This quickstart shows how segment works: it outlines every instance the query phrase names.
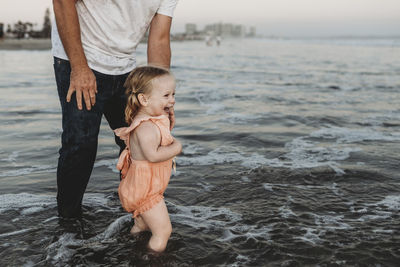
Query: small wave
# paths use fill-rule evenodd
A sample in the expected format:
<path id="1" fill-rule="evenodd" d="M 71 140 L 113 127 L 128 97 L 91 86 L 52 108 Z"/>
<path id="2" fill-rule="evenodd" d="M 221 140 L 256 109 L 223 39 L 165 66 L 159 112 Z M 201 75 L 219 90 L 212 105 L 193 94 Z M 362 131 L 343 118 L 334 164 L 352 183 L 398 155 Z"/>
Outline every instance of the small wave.
<path id="1" fill-rule="evenodd" d="M 259 155 L 254 155 L 251 159 L 250 163 L 244 163 L 241 165 L 254 165 L 248 167 L 257 167 L 257 165 L 266 165 L 272 167 L 306 168 L 312 168 L 326 166 L 331 167 L 339 176 L 345 173 L 339 166 L 338 161 L 342 161 L 348 159 L 351 153 L 362 151 L 357 147 L 347 147 L 344 144 L 373 140 L 386 141 L 400 141 L 400 134 L 394 133 L 383 133 L 368 129 L 350 129 L 333 126 L 320 129 L 313 132 L 308 136 L 298 137 L 285 144 L 285 148 L 290 151 L 279 158 L 271 159 L 267 159 Z M 334 144 L 323 144 L 310 140 L 310 138 L 336 139 Z"/>
<path id="2" fill-rule="evenodd" d="M 225 105 L 222 103 L 228 94 L 223 90 L 214 90 L 214 88 L 213 87 L 211 91 L 203 91 L 196 94 L 196 98 L 199 102 L 201 106 L 206 108 L 206 113 L 207 115 L 218 114 L 220 111 L 225 109 Z"/>
<path id="3" fill-rule="evenodd" d="M 344 217 L 343 215 L 333 216 L 335 215 L 320 215 L 311 213 L 307 213 L 314 218 L 315 222 L 315 226 L 303 227 L 300 228 L 306 232 L 301 236 L 294 238 L 308 242 L 314 245 L 324 242 L 324 238 L 323 238 L 327 231 L 332 230 L 348 230 L 353 228 L 350 225 L 342 221 Z"/>
<path id="4" fill-rule="evenodd" d="M 338 188 L 336 183 L 333 183 L 330 187 L 330 188 L 334 194 L 338 196 L 342 196 L 343 195 L 340 191 L 339 188 Z"/>
<path id="5" fill-rule="evenodd" d="M 25 229 L 11 232 L 0 234 L 0 238 L 13 236 L 14 235 L 18 235 L 27 233 L 33 230 L 36 230 L 33 228 L 27 228 L 29 229 Z"/>
<path id="6" fill-rule="evenodd" d="M 47 253 L 46 257 L 46 261 L 50 262 L 54 265 L 61 266 L 66 263 L 72 258 L 76 251 L 69 247 L 79 247 L 83 245 L 84 240 L 79 240 L 75 238 L 75 234 L 69 233 L 65 233 L 55 242 L 49 245 L 46 249 Z"/>
<path id="7" fill-rule="evenodd" d="M 244 154 L 240 152 L 234 152 L 224 149 L 227 147 L 219 147 L 209 152 L 208 154 L 191 157 L 181 156 L 177 157 L 177 163 L 183 166 L 200 165 L 204 166 L 209 165 L 228 164 L 235 163 L 241 163 L 241 165 L 250 168 L 256 168 L 260 166 L 266 165 L 271 166 L 282 167 L 283 165 L 278 159 L 274 159 L 270 160 L 256 153 L 253 153 L 249 155 Z"/>
<path id="8" fill-rule="evenodd" d="M 8 194 L 0 195 L 0 214 L 8 210 L 20 210 L 20 213 L 26 215 L 30 214 L 38 210 L 42 210 L 55 207 L 56 203 L 55 202 L 55 196 L 37 195 L 25 193 L 20 193 L 18 194 Z"/>
<path id="9" fill-rule="evenodd" d="M 370 129 L 351 129 L 333 126 L 329 127 L 326 127 L 311 133 L 310 136 L 312 137 L 328 139 L 336 139 L 336 143 L 353 143 L 365 141 L 400 141 L 400 133 L 386 133 L 380 132 Z"/>
<path id="10" fill-rule="evenodd" d="M 349 224 L 345 223 L 342 221 L 344 217 L 343 215 L 333 216 L 335 215 L 323 215 L 311 214 L 314 216 L 315 220 L 315 224 L 318 226 L 323 226 L 324 229 L 339 230 L 351 229 L 352 228 Z"/>
<path id="11" fill-rule="evenodd" d="M 267 183 L 263 183 L 263 188 L 268 191 L 272 191 L 271 192 L 273 191 L 273 186 L 271 184 Z"/>
<path id="12" fill-rule="evenodd" d="M 389 229 L 375 229 L 371 230 L 375 233 L 377 233 L 382 234 L 380 233 L 387 234 L 393 234 L 394 232 L 393 230 Z"/>
<path id="13" fill-rule="evenodd" d="M 21 152 L 17 151 L 14 151 L 10 154 L 9 154 L 7 158 L 1 159 L 0 160 L 0 161 L 11 162 L 15 163 L 18 157 L 19 157 L 19 153 Z"/>
<path id="14" fill-rule="evenodd" d="M 84 196 L 83 201 L 83 205 L 99 207 L 102 207 L 107 209 L 111 209 L 113 208 L 109 206 L 110 198 L 104 194 L 98 193 L 85 193 Z"/>
<path id="15" fill-rule="evenodd" d="M 201 206 L 183 206 L 177 205 L 170 202 L 167 203 L 179 211 L 174 214 L 169 215 L 178 223 L 182 224 L 198 229 L 202 228 L 209 229 L 217 228 L 221 227 L 226 226 L 227 222 L 236 222 L 242 219 L 240 214 L 233 212 L 227 208 L 220 208 Z M 215 218 L 218 217 L 222 215 L 225 220 L 217 219 Z"/>
<path id="16" fill-rule="evenodd" d="M 333 145 L 329 146 L 321 146 L 317 143 L 306 140 L 306 137 L 299 137 L 286 144 L 285 148 L 290 151 L 278 158 L 271 159 L 267 159 L 259 155 L 253 154 L 250 161 L 242 163 L 243 166 L 254 168 L 261 166 L 280 167 L 295 169 L 310 168 L 322 167 L 326 166 L 331 168 L 339 175 L 344 174 L 344 170 L 340 169 L 338 161 L 342 161 L 350 157 L 350 153 L 360 151 L 362 150 L 358 148 L 342 147 Z"/>
<path id="17" fill-rule="evenodd" d="M 104 166 L 108 168 L 114 172 L 116 173 L 120 173 L 119 172 L 116 168 L 116 165 L 118 160 L 117 158 L 115 159 L 109 159 L 99 160 L 95 162 L 94 167 L 94 168 L 98 168 L 99 167 Z"/>
<path id="18" fill-rule="evenodd" d="M 356 209 L 353 205 L 352 207 L 351 205 L 350 210 L 352 213 L 361 214 L 367 213 L 367 211 L 368 211 L 366 207 L 365 207 L 358 209 Z"/>
<path id="19" fill-rule="evenodd" d="M 358 217 L 358 221 L 362 222 L 371 221 L 380 220 L 384 220 L 389 219 L 392 215 L 392 213 L 390 212 L 375 211 L 374 214 L 372 214 L 364 215 L 359 218 Z"/>
<path id="20" fill-rule="evenodd" d="M 219 113 L 225 109 L 225 106 L 221 103 L 210 103 L 206 104 L 203 104 L 201 105 L 207 108 L 206 113 L 208 115 L 218 114 Z"/>
<path id="21" fill-rule="evenodd" d="M 260 238 L 267 240 L 270 238 L 268 233 L 273 229 L 269 227 L 252 225 L 241 223 L 242 215 L 232 211 L 228 208 L 221 207 L 219 208 L 215 207 L 197 206 L 184 206 L 176 205 L 172 203 L 167 203 L 179 211 L 171 215 L 171 217 L 174 222 L 185 225 L 198 230 L 201 229 L 213 230 L 217 232 L 221 232 L 222 236 L 216 241 L 225 242 L 231 242 L 238 237 L 246 237 L 246 241 L 251 238 L 255 239 Z"/>
<path id="22" fill-rule="evenodd" d="M 209 192 L 216 186 L 210 184 L 206 182 L 199 182 L 195 184 L 199 187 L 197 188 L 202 188 L 202 191 Z"/>
<path id="23" fill-rule="evenodd" d="M 376 203 L 375 205 L 380 206 L 384 206 L 389 210 L 396 211 L 400 211 L 400 195 L 389 195 L 391 196 L 386 196 L 385 199 L 382 200 Z"/>
<path id="24" fill-rule="evenodd" d="M 38 195 L 26 193 L 20 193 L 18 194 L 6 194 L 0 195 L 0 214 L 10 210 L 14 210 L 19 211 L 19 214 L 24 215 L 28 215 L 46 210 L 51 209 L 56 207 L 56 197 L 47 195 Z M 83 205 L 99 207 L 110 209 L 111 208 L 107 205 L 110 200 L 106 198 L 104 194 L 96 193 L 85 193 L 83 200 Z"/>
<path id="25" fill-rule="evenodd" d="M 249 264 L 251 261 L 250 257 L 249 257 L 239 254 L 236 258 L 236 262 L 229 266 L 235 267 L 238 266 L 244 266 L 249 265 Z"/>
<path id="26" fill-rule="evenodd" d="M 366 204 L 366 205 L 357 209 L 353 206 L 350 207 L 350 211 L 353 213 L 363 215 L 356 220 L 363 222 L 368 221 L 386 220 L 393 216 L 393 212 L 398 213 L 400 210 L 400 196 L 396 195 L 389 195 L 380 201 L 373 203 Z"/>
<path id="27" fill-rule="evenodd" d="M 338 163 L 335 161 L 342 161 L 350 157 L 350 153 L 360 151 L 362 150 L 358 148 L 344 147 L 335 145 L 325 146 L 320 146 L 317 142 L 313 142 L 307 139 L 307 137 L 299 137 L 288 143 L 284 146 L 291 151 L 283 156 L 283 158 L 291 159 L 291 164 L 293 168 L 311 168 L 325 166 L 329 166 L 339 174 L 345 173 L 338 167 Z"/>
<path id="28" fill-rule="evenodd" d="M 286 218 L 293 217 L 297 217 L 297 215 L 290 209 L 288 205 L 285 205 L 283 206 L 278 209 L 279 213 L 281 216 L 282 217 L 286 219 Z"/>
<path id="29" fill-rule="evenodd" d="M 253 123 L 261 119 L 265 118 L 265 115 L 259 114 L 250 114 L 234 113 L 230 113 L 229 115 L 221 120 L 222 121 L 226 122 L 226 121 L 231 124 L 252 125 L 259 125 L 257 124 Z"/>
<path id="30" fill-rule="evenodd" d="M 236 162 L 244 159 L 244 157 L 238 152 L 232 152 L 230 148 L 226 147 L 220 147 L 211 151 L 206 155 L 200 155 L 195 157 L 191 157 L 181 156 L 177 157 L 177 164 L 187 166 L 192 165 L 211 165 Z"/>
<path id="31" fill-rule="evenodd" d="M 327 166 L 333 169 L 336 173 L 340 175 L 344 174 L 344 171 L 340 169 L 339 164 L 335 161 L 342 161 L 350 157 L 350 153 L 361 151 L 361 149 L 352 147 L 345 147 L 337 145 L 325 146 L 321 146 L 317 143 L 307 140 L 306 137 L 299 137 L 286 144 L 285 148 L 290 151 L 279 158 L 268 159 L 258 153 L 246 154 L 239 151 L 233 152 L 229 147 L 220 147 L 211 151 L 206 155 L 191 157 L 180 156 L 177 159 L 178 164 L 186 166 L 193 165 L 207 165 L 226 164 L 240 162 L 242 166 L 252 169 L 257 168 L 262 166 L 292 168 L 292 169 L 305 168 L 311 168 Z"/>
<path id="32" fill-rule="evenodd" d="M 248 176 L 242 176 L 241 179 L 244 183 L 248 183 L 251 182 L 251 181 Z"/>
<path id="33" fill-rule="evenodd" d="M 195 155 L 200 153 L 204 151 L 204 148 L 198 145 L 199 144 L 188 143 L 183 145 L 183 155 Z"/>
<path id="34" fill-rule="evenodd" d="M 256 240 L 261 239 L 267 241 L 271 239 L 269 232 L 273 231 L 272 226 L 268 227 L 262 226 L 250 225 L 238 224 L 240 225 L 236 225 L 228 227 L 227 227 L 223 230 L 223 234 L 221 238 L 217 239 L 217 241 L 224 242 L 235 242 L 234 239 L 242 237 L 245 237 L 246 240 L 252 239 Z"/>
<path id="35" fill-rule="evenodd" d="M 339 162 L 348 159 L 351 153 L 362 151 L 359 147 L 350 147 L 345 144 L 371 140 L 388 141 L 396 141 L 400 140 L 400 134 L 394 133 L 384 133 L 369 129 L 350 129 L 334 126 L 329 127 L 325 127 L 311 133 L 307 136 L 298 137 L 285 144 L 285 149 L 289 151 L 278 158 L 269 159 L 257 153 L 247 154 L 237 150 L 227 147 L 220 147 L 209 152 L 205 155 L 199 155 L 195 157 L 184 156 L 178 157 L 178 163 L 182 165 L 213 165 L 220 164 L 241 163 L 242 166 L 252 169 L 262 166 L 290 168 L 294 169 L 324 167 L 329 167 L 335 171 L 338 175 L 343 175 L 344 171 L 340 167 Z M 336 142 L 324 143 L 317 142 L 313 138 L 332 139 Z"/>
<path id="36" fill-rule="evenodd" d="M 384 114 L 376 116 L 370 116 L 360 122 L 355 122 L 363 126 L 365 125 L 368 126 L 377 126 L 392 127 L 396 127 L 400 126 L 400 113 L 393 112 L 389 112 Z"/>
<path id="37" fill-rule="evenodd" d="M 301 230 L 305 230 L 305 233 L 301 236 L 296 238 L 303 241 L 308 242 L 314 245 L 318 243 L 322 242 L 322 239 L 319 237 L 325 233 L 325 231 L 307 227 L 302 227 Z"/>
<path id="38" fill-rule="evenodd" d="M 133 215 L 129 214 L 119 218 L 110 224 L 104 232 L 100 234 L 95 237 L 96 239 L 101 240 L 108 239 L 112 237 L 121 231 L 123 227 L 123 225 L 131 221 L 132 216 Z"/>
<path id="39" fill-rule="evenodd" d="M 21 211 L 21 214 L 24 215 L 29 215 L 43 211 L 47 208 L 45 207 L 30 207 L 32 208 L 28 208 Z"/>
<path id="40" fill-rule="evenodd" d="M 20 176 L 35 173 L 42 173 L 55 172 L 56 170 L 54 166 L 48 165 L 36 165 L 38 166 L 33 166 L 29 167 L 21 168 L 15 170 L 11 170 L 0 173 L 0 177 L 9 177 Z"/>

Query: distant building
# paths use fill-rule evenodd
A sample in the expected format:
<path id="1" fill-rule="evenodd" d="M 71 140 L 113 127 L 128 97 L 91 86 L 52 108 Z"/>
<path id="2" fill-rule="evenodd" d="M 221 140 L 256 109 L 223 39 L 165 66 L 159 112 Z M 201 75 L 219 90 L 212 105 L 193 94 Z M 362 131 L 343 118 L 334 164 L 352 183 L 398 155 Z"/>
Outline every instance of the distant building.
<path id="1" fill-rule="evenodd" d="M 255 27 L 250 27 L 248 32 L 246 32 L 246 26 L 238 24 L 226 23 L 218 22 L 220 23 L 209 24 L 205 26 L 203 30 L 199 30 L 195 23 L 185 23 L 185 31 L 182 33 L 178 33 L 171 35 L 172 40 L 176 41 L 191 40 L 206 40 L 207 45 L 212 45 L 213 41 L 220 45 L 222 39 L 227 38 L 255 37 L 255 33 L 256 31 Z"/>
<path id="2" fill-rule="evenodd" d="M 219 24 L 220 28 L 220 30 L 218 34 L 216 35 L 226 37 L 232 36 L 233 30 L 234 25 L 232 24 Z"/>
<path id="3" fill-rule="evenodd" d="M 237 25 L 229 23 L 217 23 L 213 24 L 210 24 L 205 26 L 204 32 L 206 32 L 211 33 L 216 36 L 229 37 L 243 37 L 246 35 L 245 28 L 243 25 Z"/>
<path id="4" fill-rule="evenodd" d="M 216 23 L 214 24 L 206 25 L 204 31 L 209 33 L 210 34 L 218 36 L 230 36 L 230 31 L 231 25 L 229 24 Z"/>
<path id="5" fill-rule="evenodd" d="M 245 35 L 245 27 L 242 25 L 236 25 L 233 27 L 232 36 L 237 37 L 244 37 Z"/>
<path id="6" fill-rule="evenodd" d="M 210 25 L 206 25 L 204 29 L 204 32 L 211 34 L 218 34 L 216 33 L 217 31 L 217 30 L 215 26 L 217 24 L 214 24 Z"/>
<path id="7" fill-rule="evenodd" d="M 197 30 L 197 25 L 193 23 L 188 23 L 186 24 L 185 25 L 185 34 L 188 35 L 192 35 L 196 34 Z"/>
<path id="8" fill-rule="evenodd" d="M 248 33 L 247 32 L 247 37 L 256 37 L 256 29 L 253 25 L 251 28 L 250 26 Z"/>

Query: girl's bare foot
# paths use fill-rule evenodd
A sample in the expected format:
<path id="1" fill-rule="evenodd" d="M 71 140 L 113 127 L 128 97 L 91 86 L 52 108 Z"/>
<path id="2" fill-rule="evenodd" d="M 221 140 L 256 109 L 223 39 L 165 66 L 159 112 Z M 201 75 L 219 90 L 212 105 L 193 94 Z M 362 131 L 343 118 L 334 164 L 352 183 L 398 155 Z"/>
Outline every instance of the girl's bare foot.
<path id="1" fill-rule="evenodd" d="M 131 234 L 134 235 L 140 233 L 140 232 L 149 230 L 149 228 L 148 227 L 140 216 L 139 216 L 134 219 L 134 224 L 130 231 Z"/>

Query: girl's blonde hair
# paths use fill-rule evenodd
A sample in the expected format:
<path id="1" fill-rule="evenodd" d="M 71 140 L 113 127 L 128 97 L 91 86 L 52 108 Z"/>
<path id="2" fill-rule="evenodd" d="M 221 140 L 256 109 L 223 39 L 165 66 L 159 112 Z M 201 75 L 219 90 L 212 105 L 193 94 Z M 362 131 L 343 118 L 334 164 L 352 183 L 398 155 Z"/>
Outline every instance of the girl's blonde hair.
<path id="1" fill-rule="evenodd" d="M 125 119 L 128 124 L 131 124 L 134 118 L 137 114 L 141 105 L 138 99 L 138 94 L 146 94 L 150 93 L 153 88 L 151 83 L 153 79 L 165 75 L 172 75 L 167 69 L 159 67 L 151 66 L 143 66 L 136 68 L 130 73 L 125 82 L 124 87 L 126 88 L 127 102 L 125 113 Z"/>

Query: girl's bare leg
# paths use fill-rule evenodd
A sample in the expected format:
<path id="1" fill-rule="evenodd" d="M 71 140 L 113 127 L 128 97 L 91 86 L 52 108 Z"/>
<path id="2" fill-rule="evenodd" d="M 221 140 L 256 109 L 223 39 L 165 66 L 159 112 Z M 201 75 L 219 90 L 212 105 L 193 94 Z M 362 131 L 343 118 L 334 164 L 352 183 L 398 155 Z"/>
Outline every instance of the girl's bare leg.
<path id="1" fill-rule="evenodd" d="M 167 243 L 172 231 L 172 227 L 169 216 L 167 208 L 163 199 L 151 209 L 141 214 L 142 218 L 146 224 L 150 229 L 152 233 L 152 237 L 151 237 L 148 245 L 150 249 L 157 252 L 161 252 L 165 250 Z"/>
<path id="2" fill-rule="evenodd" d="M 130 233 L 134 235 L 135 234 L 140 233 L 140 232 L 149 230 L 149 228 L 143 220 L 139 214 L 134 220 L 134 224 L 130 231 Z"/>

